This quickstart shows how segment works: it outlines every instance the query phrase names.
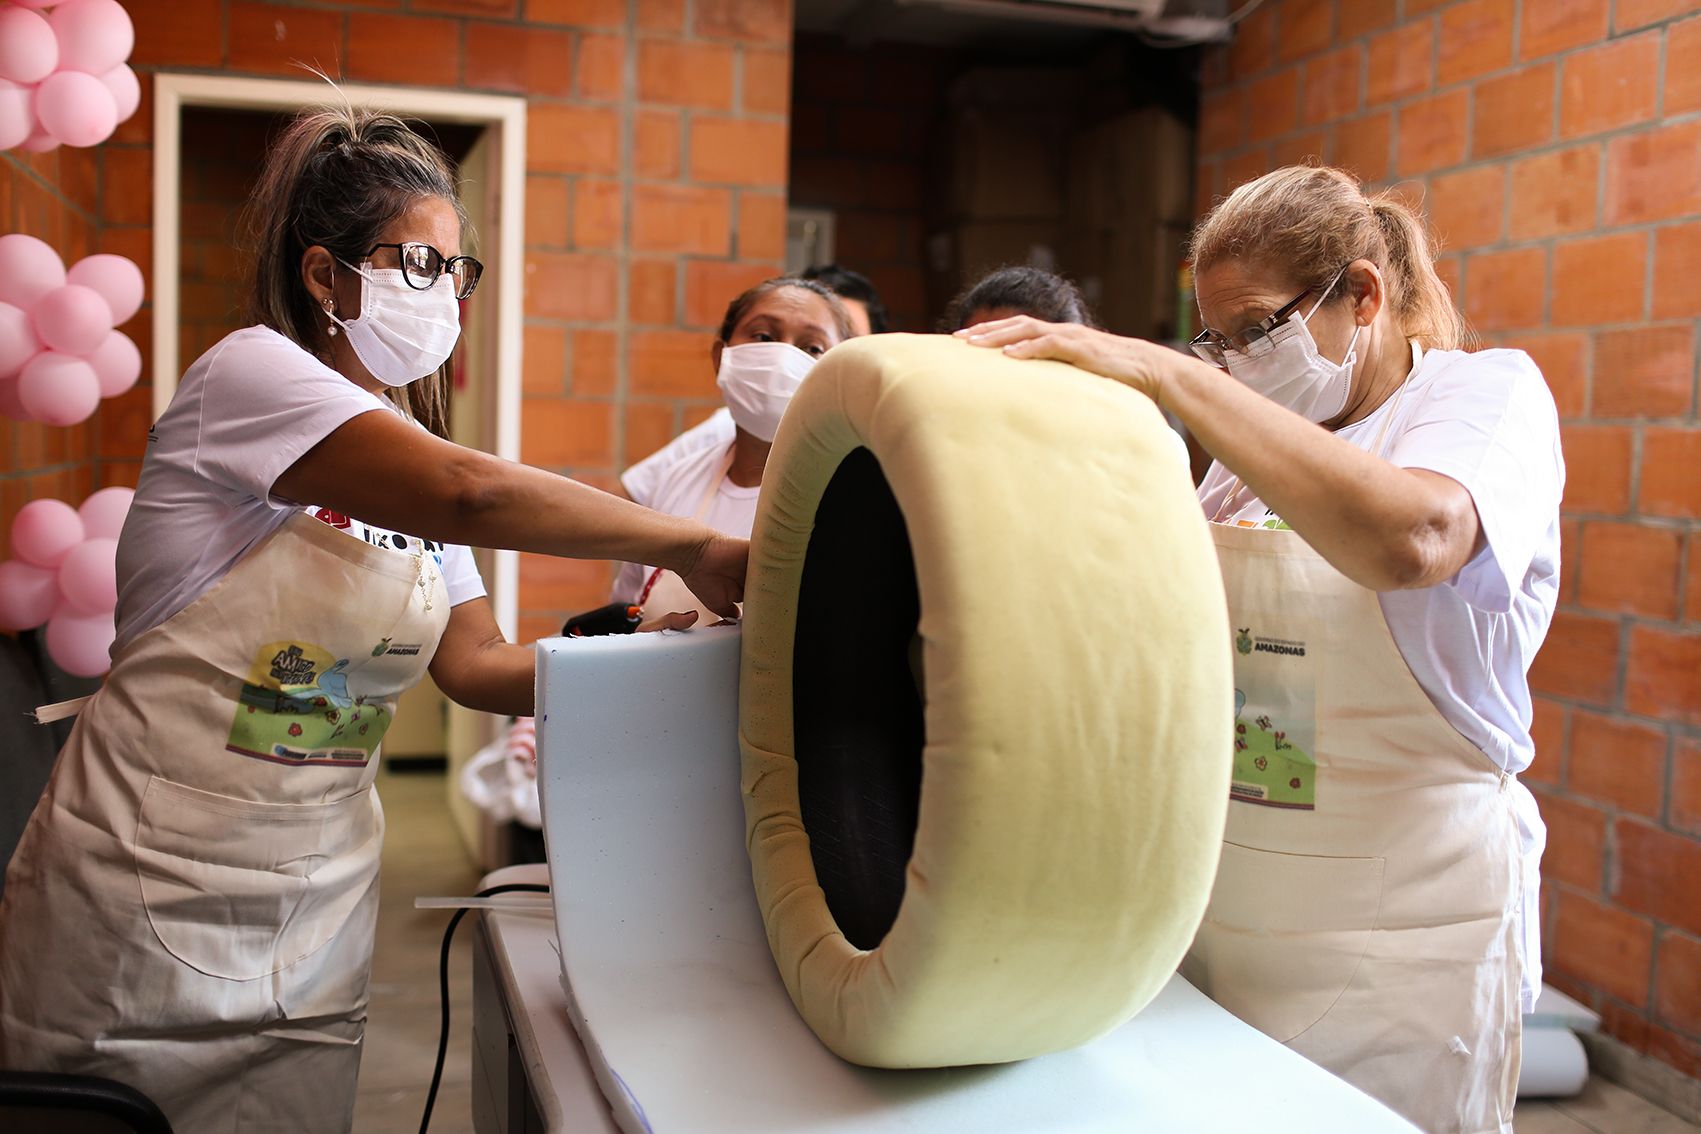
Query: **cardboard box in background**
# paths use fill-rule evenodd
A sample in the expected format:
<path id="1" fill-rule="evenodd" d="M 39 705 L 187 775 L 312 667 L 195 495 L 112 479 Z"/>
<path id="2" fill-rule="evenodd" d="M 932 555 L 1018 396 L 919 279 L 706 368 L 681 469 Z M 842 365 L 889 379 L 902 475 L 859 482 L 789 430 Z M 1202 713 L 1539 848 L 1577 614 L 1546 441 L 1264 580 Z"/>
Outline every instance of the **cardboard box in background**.
<path id="1" fill-rule="evenodd" d="M 969 108 L 954 116 L 949 144 L 951 173 L 948 194 L 948 212 L 955 221 L 1059 219 L 1064 209 L 1066 137 L 1056 117 L 1042 114 Z"/>
<path id="2" fill-rule="evenodd" d="M 1176 335 L 1176 280 L 1191 219 L 1192 135 L 1187 125 L 1160 109 L 1134 110 L 1078 133 L 1070 142 L 1060 271 L 1077 280 L 1103 326 L 1118 333 L 1168 340 Z"/>

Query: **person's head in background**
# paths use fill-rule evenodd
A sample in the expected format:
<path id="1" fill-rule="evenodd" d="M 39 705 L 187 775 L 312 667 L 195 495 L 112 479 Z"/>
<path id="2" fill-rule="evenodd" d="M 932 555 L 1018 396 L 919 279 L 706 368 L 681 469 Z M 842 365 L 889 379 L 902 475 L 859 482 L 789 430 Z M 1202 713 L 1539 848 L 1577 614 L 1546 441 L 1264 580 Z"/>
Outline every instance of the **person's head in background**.
<path id="1" fill-rule="evenodd" d="M 711 351 L 718 385 L 739 432 L 737 443 L 745 456 L 764 455 L 790 397 L 817 359 L 853 333 L 850 318 L 842 301 L 820 282 L 788 277 L 767 280 L 742 293 L 729 304 Z"/>
<path id="2" fill-rule="evenodd" d="M 947 307 L 943 330 L 949 332 L 1018 315 L 1027 315 L 1045 322 L 1095 326 L 1091 312 L 1079 288 L 1071 281 L 1048 271 L 1026 266 L 1011 266 L 995 270 L 955 297 Z"/>
<path id="3" fill-rule="evenodd" d="M 887 312 L 870 280 L 861 274 L 834 264 L 812 266 L 803 272 L 801 278 L 822 284 L 841 299 L 850 316 L 854 336 L 885 333 L 889 330 L 889 321 Z"/>

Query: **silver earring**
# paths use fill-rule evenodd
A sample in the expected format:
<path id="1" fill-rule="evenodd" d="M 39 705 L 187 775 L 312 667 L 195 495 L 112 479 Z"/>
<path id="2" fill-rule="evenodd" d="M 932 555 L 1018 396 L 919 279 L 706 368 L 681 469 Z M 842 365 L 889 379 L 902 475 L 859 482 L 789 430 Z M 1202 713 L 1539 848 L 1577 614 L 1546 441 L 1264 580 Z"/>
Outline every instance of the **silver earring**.
<path id="1" fill-rule="evenodd" d="M 323 306 L 326 314 L 332 318 L 327 329 L 329 337 L 335 337 L 338 333 L 338 327 L 332 315 L 333 307 L 333 300 L 326 298 L 323 302 Z"/>

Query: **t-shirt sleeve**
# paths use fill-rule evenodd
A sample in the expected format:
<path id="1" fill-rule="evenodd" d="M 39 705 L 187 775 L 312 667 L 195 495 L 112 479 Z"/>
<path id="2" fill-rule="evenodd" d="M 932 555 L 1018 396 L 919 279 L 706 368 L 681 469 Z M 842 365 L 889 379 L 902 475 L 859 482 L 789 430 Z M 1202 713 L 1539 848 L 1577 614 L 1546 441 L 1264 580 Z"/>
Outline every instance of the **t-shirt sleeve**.
<path id="1" fill-rule="evenodd" d="M 1484 546 L 1449 583 L 1472 607 L 1489 612 L 1507 612 L 1559 507 L 1564 476 L 1555 403 L 1535 363 L 1522 351 L 1490 350 L 1467 355 L 1451 363 L 1424 391 L 1425 396 L 1388 456 L 1396 466 L 1434 471 L 1458 481 L 1472 496 L 1484 538 Z"/>
<path id="2" fill-rule="evenodd" d="M 287 505 L 270 497 L 276 479 L 303 455 L 341 425 L 360 414 L 385 408 L 385 402 L 329 369 L 299 347 L 280 336 L 258 332 L 252 337 L 232 337 L 213 361 L 204 379 L 194 461 L 194 472 L 226 487 L 239 490 L 279 508 Z"/>
<path id="3" fill-rule="evenodd" d="M 487 590 L 470 549 L 462 545 L 445 544 L 443 550 L 443 574 L 447 588 L 451 607 L 486 596 Z"/>
<path id="4" fill-rule="evenodd" d="M 704 421 L 680 434 L 665 446 L 628 468 L 621 476 L 621 483 L 633 501 L 649 507 L 655 507 L 656 492 L 665 473 L 687 457 L 704 449 L 729 444 L 735 436 L 736 428 L 728 412 L 723 407 Z"/>

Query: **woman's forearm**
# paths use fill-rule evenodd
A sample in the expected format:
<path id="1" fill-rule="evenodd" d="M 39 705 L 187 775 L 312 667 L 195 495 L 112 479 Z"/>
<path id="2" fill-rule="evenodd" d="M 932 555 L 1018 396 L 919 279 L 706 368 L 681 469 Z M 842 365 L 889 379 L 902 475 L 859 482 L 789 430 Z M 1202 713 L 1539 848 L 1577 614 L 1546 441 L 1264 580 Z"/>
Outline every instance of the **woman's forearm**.
<path id="1" fill-rule="evenodd" d="M 626 499 L 546 471 L 477 453 L 456 487 L 457 516 L 444 518 L 461 529 L 461 536 L 448 541 L 486 547 L 504 546 L 563 557 L 651 563 L 684 574 L 696 564 L 699 554 L 712 533 L 697 521 L 653 511 Z"/>
<path id="2" fill-rule="evenodd" d="M 713 532 L 696 522 L 658 513 L 564 477 L 452 444 L 412 426 L 390 413 L 368 412 L 347 421 L 294 463 L 276 482 L 272 493 L 298 502 L 325 506 L 379 525 L 441 542 L 520 550 L 573 558 L 623 560 L 655 564 L 685 574 L 695 567 Z"/>
<path id="3" fill-rule="evenodd" d="M 500 641 L 480 648 L 478 657 L 465 660 L 466 670 L 457 685 L 453 700 L 467 708 L 500 715 L 517 716 L 534 716 L 535 700 L 535 649 Z"/>
<path id="4" fill-rule="evenodd" d="M 1468 493 L 1461 485 L 1437 474 L 1400 468 L 1363 450 L 1254 393 L 1221 370 L 1179 356 L 1159 387 L 1161 403 L 1181 420 L 1204 448 L 1246 484 L 1246 495 L 1259 498 L 1341 572 L 1362 585 L 1380 591 L 1432 585 L 1452 576 L 1468 559 L 1477 539 L 1477 519 Z"/>
<path id="5" fill-rule="evenodd" d="M 505 715 L 528 716 L 534 713 L 535 649 L 508 643 L 497 624 L 488 599 L 478 598 L 454 606 L 430 664 L 432 678 L 447 697 L 466 708 Z"/>

